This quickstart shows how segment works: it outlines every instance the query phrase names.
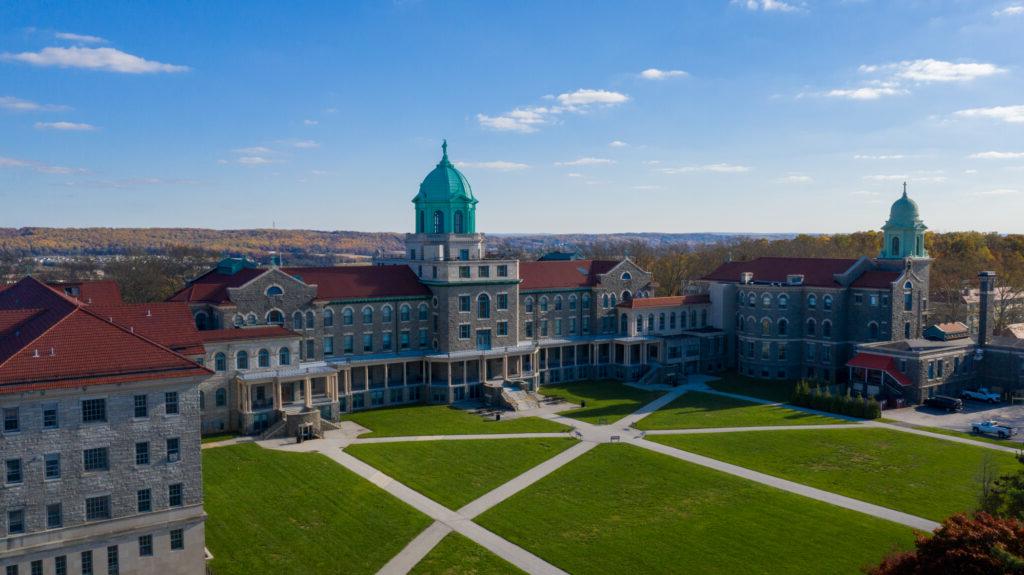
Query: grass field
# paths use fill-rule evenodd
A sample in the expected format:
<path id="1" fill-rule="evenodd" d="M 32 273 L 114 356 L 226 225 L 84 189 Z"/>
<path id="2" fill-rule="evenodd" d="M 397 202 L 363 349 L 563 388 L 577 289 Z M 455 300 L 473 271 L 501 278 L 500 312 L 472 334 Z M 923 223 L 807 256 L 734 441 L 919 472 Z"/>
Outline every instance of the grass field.
<path id="1" fill-rule="evenodd" d="M 413 575 L 516 575 L 525 573 L 513 565 L 505 561 L 459 533 L 451 532 L 409 573 Z"/>
<path id="2" fill-rule="evenodd" d="M 346 448 L 347 452 L 432 499 L 452 509 L 457 509 L 507 481 L 574 445 L 576 441 L 570 438 L 533 439 L 461 440 L 389 443 L 352 445 Z"/>
<path id="3" fill-rule="evenodd" d="M 566 426 L 540 418 L 528 417 L 493 421 L 464 410 L 444 405 L 415 405 L 358 412 L 346 415 L 341 420 L 353 421 L 372 431 L 361 437 L 378 437 L 432 435 L 453 435 L 540 432 L 556 432 L 569 431 Z"/>
<path id="4" fill-rule="evenodd" d="M 638 422 L 635 427 L 642 430 L 724 427 L 831 424 L 846 422 L 835 418 L 816 415 L 777 406 L 763 405 L 711 394 L 690 391 Z"/>
<path id="5" fill-rule="evenodd" d="M 760 471 L 768 474 L 938 521 L 953 513 L 975 509 L 980 491 L 979 473 L 986 460 L 990 460 L 999 473 L 1019 467 L 1011 454 L 883 429 L 838 429 L 808 431 L 744 432 L 695 436 L 650 436 L 651 440 Z"/>
<path id="6" fill-rule="evenodd" d="M 561 412 L 562 415 L 594 424 L 606 424 L 611 423 L 633 412 L 662 395 L 662 392 L 639 390 L 616 381 L 602 380 L 542 386 L 540 393 L 546 396 L 557 397 L 573 403 L 580 404 L 585 401 L 586 407 Z"/>
<path id="7" fill-rule="evenodd" d="M 202 436 L 201 439 L 201 443 L 204 444 L 211 443 L 228 440 L 239 436 L 237 433 L 229 432 L 220 433 Z"/>
<path id="8" fill-rule="evenodd" d="M 428 518 L 324 456 L 317 454 L 286 453 L 262 449 L 252 443 L 203 450 L 203 460 L 206 520 L 206 544 L 214 556 L 211 567 L 217 575 L 248 575 L 258 573 L 299 574 L 320 573 L 373 574 L 432 522 Z"/>
<path id="9" fill-rule="evenodd" d="M 574 574 L 646 573 L 734 574 L 738 573 L 787 574 L 858 573 L 861 566 L 874 564 L 895 547 L 906 548 L 912 544 L 912 531 L 898 525 L 626 445 L 601 445 L 479 517 L 477 522 Z"/>
<path id="10" fill-rule="evenodd" d="M 726 372 L 719 374 L 714 374 L 721 379 L 707 382 L 708 386 L 715 390 L 754 397 L 779 402 L 790 402 L 797 382 L 781 380 L 760 380 L 741 375 L 734 372 Z"/>

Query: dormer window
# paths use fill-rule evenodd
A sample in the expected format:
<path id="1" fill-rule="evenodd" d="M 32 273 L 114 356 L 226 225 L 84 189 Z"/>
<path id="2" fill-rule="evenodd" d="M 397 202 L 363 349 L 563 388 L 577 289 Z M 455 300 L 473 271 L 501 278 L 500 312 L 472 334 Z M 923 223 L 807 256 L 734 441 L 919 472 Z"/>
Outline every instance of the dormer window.
<path id="1" fill-rule="evenodd" d="M 630 273 L 629 272 L 625 272 L 621 274 L 621 279 L 624 281 L 630 281 L 632 278 Z"/>
<path id="2" fill-rule="evenodd" d="M 266 294 L 268 297 L 281 296 L 283 295 L 283 290 L 280 286 L 276 285 L 271 285 L 266 290 Z"/>

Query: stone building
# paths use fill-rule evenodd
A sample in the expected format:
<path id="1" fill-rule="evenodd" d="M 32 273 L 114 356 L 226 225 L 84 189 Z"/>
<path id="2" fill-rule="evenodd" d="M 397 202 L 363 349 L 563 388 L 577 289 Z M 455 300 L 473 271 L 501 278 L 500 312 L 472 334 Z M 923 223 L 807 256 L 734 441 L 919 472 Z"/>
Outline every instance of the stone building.
<path id="1" fill-rule="evenodd" d="M 751 261 L 725 263 L 704 278 L 715 307 L 717 321 L 735 343 L 735 366 L 738 372 L 751 377 L 767 379 L 802 379 L 830 383 L 844 382 L 848 374 L 845 366 L 858 343 L 908 340 L 920 337 L 928 321 L 928 295 L 930 260 L 924 244 L 924 227 L 916 203 L 909 198 L 904 187 L 903 195 L 892 206 L 889 218 L 884 227 L 883 251 L 875 258 L 844 259 L 763 257 Z"/>
<path id="2" fill-rule="evenodd" d="M 204 567 L 204 514 L 201 476 L 199 384 L 211 374 L 195 362 L 202 354 L 188 310 L 180 304 L 156 304 L 150 307 L 121 304 L 113 292 L 95 298 L 83 294 L 96 286 L 48 286 L 30 277 L 0 290 L 0 447 L 3 481 L 0 488 L 0 564 L 8 575 L 38 573 L 201 573 Z M 159 342 L 154 334 L 178 349 Z"/>

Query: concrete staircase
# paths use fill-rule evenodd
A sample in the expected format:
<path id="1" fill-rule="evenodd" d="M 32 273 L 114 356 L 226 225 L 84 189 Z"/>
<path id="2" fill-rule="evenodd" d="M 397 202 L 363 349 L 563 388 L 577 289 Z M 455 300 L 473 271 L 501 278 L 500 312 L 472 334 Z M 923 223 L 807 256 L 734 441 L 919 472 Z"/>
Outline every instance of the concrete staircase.
<path id="1" fill-rule="evenodd" d="M 539 408 L 539 402 L 535 394 L 526 391 L 518 387 L 514 387 L 509 385 L 504 385 L 501 391 L 501 397 L 505 406 L 515 411 L 520 411 Z"/>
<path id="2" fill-rule="evenodd" d="M 259 436 L 259 440 L 264 440 L 273 438 L 282 435 L 287 426 L 287 414 L 284 412 L 279 412 L 280 418 Z"/>
<path id="3" fill-rule="evenodd" d="M 660 374 L 662 367 L 658 362 L 651 362 L 647 371 L 635 382 L 640 385 L 644 385 L 652 383 L 657 383 L 657 379 Z"/>

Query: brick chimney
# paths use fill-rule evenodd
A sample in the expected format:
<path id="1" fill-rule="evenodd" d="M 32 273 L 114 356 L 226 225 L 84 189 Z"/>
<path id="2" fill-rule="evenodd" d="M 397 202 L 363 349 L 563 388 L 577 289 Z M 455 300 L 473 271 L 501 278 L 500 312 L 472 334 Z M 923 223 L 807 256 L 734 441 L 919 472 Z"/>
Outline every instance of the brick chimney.
<path id="1" fill-rule="evenodd" d="M 980 295 L 978 340 L 977 343 L 979 349 L 984 349 L 987 343 L 991 300 L 994 294 L 996 275 L 994 271 L 983 271 L 978 274 L 980 282 Z"/>

